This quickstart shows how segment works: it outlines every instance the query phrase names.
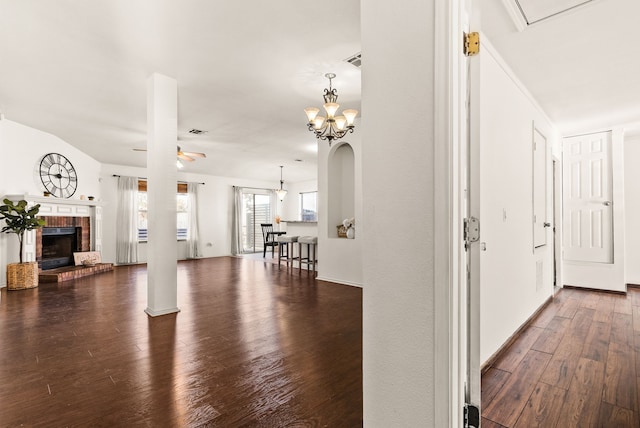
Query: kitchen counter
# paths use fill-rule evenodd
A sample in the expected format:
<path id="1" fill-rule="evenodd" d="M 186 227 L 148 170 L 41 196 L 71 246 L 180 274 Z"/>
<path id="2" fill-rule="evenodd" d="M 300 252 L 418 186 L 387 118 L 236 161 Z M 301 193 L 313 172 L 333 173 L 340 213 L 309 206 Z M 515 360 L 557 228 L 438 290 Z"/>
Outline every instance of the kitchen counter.
<path id="1" fill-rule="evenodd" d="M 280 225 L 280 230 L 286 231 L 288 235 L 301 236 L 317 236 L 317 221 L 283 220 Z"/>

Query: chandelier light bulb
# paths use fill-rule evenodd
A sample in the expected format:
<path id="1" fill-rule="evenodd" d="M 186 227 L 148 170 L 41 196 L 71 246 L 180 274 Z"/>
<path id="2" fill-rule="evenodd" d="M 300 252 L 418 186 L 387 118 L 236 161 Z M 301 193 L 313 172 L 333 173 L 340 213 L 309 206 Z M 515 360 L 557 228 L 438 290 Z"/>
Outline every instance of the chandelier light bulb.
<path id="1" fill-rule="evenodd" d="M 318 130 L 322 129 L 325 119 L 323 116 L 318 116 L 314 119 L 313 124 L 314 128 L 317 130 Z"/>
<path id="2" fill-rule="evenodd" d="M 318 108 L 312 107 L 311 107 L 304 109 L 304 110 L 308 118 L 309 122 L 313 122 L 320 110 Z"/>
<path id="3" fill-rule="evenodd" d="M 358 113 L 358 110 L 352 109 L 348 109 L 343 111 L 343 115 L 345 116 L 347 123 L 347 125 L 352 126 L 354 122 L 354 120 Z"/>
<path id="4" fill-rule="evenodd" d="M 333 118 L 339 108 L 339 104 L 335 103 L 325 103 L 323 106 L 325 110 L 327 113 L 327 117 L 329 118 Z"/>
<path id="5" fill-rule="evenodd" d="M 334 118 L 335 122 L 336 128 L 341 131 L 345 129 L 347 121 L 345 116 L 338 116 Z"/>

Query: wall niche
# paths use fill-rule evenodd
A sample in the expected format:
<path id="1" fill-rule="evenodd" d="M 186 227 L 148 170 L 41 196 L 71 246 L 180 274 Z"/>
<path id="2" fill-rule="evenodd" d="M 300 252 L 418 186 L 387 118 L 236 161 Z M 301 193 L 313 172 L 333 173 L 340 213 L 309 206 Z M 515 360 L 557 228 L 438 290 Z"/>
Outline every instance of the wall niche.
<path id="1" fill-rule="evenodd" d="M 334 145 L 330 151 L 328 159 L 328 204 L 327 229 L 329 238 L 338 238 L 338 230 L 337 226 L 342 224 L 344 219 L 352 219 L 355 215 L 355 160 L 353 148 L 349 143 L 345 142 Z"/>

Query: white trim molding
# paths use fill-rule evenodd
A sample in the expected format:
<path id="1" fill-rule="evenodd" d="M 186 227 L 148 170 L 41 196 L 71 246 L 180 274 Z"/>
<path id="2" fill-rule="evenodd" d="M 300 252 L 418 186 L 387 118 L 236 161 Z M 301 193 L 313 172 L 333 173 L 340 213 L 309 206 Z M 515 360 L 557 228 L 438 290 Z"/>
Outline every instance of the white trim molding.
<path id="1" fill-rule="evenodd" d="M 525 30 L 529 24 L 526 20 L 522 12 L 514 0 L 501 0 L 507 12 L 511 18 L 517 30 L 517 31 L 521 32 Z"/>

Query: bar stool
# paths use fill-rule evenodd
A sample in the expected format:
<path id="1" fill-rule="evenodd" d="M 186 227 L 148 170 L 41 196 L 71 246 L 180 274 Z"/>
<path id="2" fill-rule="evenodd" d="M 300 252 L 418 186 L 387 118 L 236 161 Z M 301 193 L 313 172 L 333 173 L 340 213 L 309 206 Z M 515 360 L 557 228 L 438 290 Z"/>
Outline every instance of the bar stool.
<path id="1" fill-rule="evenodd" d="M 309 270 L 309 265 L 311 265 L 311 269 L 314 273 L 314 277 L 316 275 L 315 266 L 317 262 L 317 244 L 318 238 L 314 236 L 303 236 L 298 239 L 298 248 L 300 268 L 300 275 L 302 270 L 302 265 L 305 264 L 307 268 L 307 273 Z M 303 254 L 302 249 L 302 245 L 306 245 L 306 252 L 307 256 L 303 258 L 302 255 Z"/>
<path id="2" fill-rule="evenodd" d="M 298 236 L 282 235 L 277 237 L 277 241 L 279 244 L 278 266 L 280 266 L 282 259 L 287 263 L 287 267 L 289 267 L 289 262 L 293 268 L 293 260 L 295 259 L 293 256 L 294 249 L 294 245 L 298 240 Z"/>

